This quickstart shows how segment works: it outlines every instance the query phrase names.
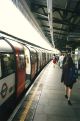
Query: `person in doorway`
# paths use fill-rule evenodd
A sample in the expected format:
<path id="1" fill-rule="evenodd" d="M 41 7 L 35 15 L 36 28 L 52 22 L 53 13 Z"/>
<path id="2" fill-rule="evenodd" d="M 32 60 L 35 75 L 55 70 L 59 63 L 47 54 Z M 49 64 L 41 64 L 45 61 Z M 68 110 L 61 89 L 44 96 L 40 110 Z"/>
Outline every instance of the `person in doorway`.
<path id="1" fill-rule="evenodd" d="M 71 98 L 71 94 L 73 86 L 76 81 L 76 76 L 77 78 L 75 71 L 75 66 L 73 62 L 72 57 L 69 55 L 71 54 L 67 55 L 65 62 L 65 64 L 63 66 L 62 75 L 61 82 L 64 82 L 65 88 L 65 98 L 69 99 L 68 100 L 68 104 L 71 105 L 72 105 L 70 98 Z"/>
<path id="2" fill-rule="evenodd" d="M 54 53 L 53 57 L 52 61 L 53 59 L 54 68 L 56 63 L 57 63 L 57 59 L 55 54 Z"/>

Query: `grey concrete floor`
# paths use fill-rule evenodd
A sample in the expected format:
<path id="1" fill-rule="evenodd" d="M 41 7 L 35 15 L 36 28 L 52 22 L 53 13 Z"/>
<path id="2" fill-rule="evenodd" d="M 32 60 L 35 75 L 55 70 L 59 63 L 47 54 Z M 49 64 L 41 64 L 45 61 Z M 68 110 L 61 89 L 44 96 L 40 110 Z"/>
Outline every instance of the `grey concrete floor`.
<path id="1" fill-rule="evenodd" d="M 42 78 L 41 78 L 43 85 L 42 91 L 40 96 L 39 100 L 34 116 L 33 121 L 80 121 L 80 82 L 79 78 L 78 80 L 73 87 L 72 96 L 71 95 L 72 106 L 68 105 L 67 100 L 64 96 L 65 92 L 64 91 L 64 86 L 62 82 L 61 84 L 61 75 L 62 71 L 57 64 L 56 66 L 55 64 L 55 68 L 52 62 L 50 62 L 46 68 L 44 72 L 44 74 Z"/>

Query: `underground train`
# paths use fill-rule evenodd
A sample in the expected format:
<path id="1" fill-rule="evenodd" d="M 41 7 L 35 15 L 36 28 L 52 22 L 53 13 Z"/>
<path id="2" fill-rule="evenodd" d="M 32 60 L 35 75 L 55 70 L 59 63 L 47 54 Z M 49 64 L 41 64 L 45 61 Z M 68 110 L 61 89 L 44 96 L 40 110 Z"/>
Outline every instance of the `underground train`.
<path id="1" fill-rule="evenodd" d="M 0 108 L 7 103 L 9 103 L 10 100 L 16 98 L 14 99 L 18 99 L 20 96 L 28 87 L 33 81 L 36 76 L 47 63 L 52 59 L 53 51 L 49 51 L 49 50 L 33 46 L 32 46 L 28 44 L 22 43 L 15 41 L 4 38 L 0 38 L 1 43 L 0 46 Z"/>

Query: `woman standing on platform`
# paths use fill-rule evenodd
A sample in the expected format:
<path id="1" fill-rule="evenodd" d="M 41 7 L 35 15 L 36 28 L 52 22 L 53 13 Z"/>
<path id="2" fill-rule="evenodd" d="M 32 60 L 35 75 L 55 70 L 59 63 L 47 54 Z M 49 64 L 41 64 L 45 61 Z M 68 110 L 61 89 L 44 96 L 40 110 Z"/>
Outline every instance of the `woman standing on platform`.
<path id="1" fill-rule="evenodd" d="M 64 82 L 65 88 L 65 98 L 69 99 L 68 100 L 68 104 L 71 105 L 72 105 L 72 104 L 70 100 L 72 89 L 73 85 L 76 81 L 77 73 L 75 71 L 75 66 L 72 59 L 70 55 L 69 54 L 66 58 L 66 60 L 63 66 L 62 75 L 61 82 Z"/>

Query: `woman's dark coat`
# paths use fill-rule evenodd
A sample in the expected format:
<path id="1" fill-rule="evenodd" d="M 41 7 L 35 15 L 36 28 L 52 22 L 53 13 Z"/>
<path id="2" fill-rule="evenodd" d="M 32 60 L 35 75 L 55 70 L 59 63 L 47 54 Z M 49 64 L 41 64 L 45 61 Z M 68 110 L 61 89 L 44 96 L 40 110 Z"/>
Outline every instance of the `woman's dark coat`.
<path id="1" fill-rule="evenodd" d="M 65 82 L 63 83 L 68 86 L 69 85 L 74 85 L 72 84 L 76 82 L 75 68 L 75 66 L 73 66 L 69 67 L 68 64 L 65 64 L 63 67 L 62 75 L 61 82 Z"/>

